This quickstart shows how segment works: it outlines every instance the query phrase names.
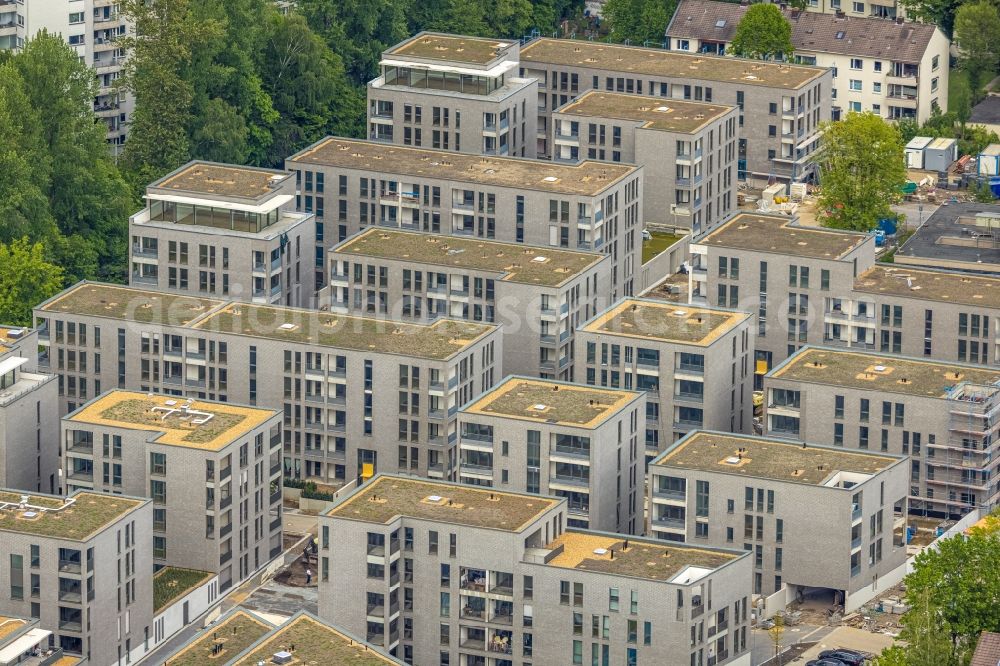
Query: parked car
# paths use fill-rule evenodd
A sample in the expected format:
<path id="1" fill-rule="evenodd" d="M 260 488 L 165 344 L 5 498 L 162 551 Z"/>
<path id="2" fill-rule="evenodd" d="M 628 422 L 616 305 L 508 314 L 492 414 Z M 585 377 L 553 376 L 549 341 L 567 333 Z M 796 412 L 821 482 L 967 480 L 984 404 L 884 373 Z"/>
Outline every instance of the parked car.
<path id="1" fill-rule="evenodd" d="M 819 659 L 815 660 L 812 660 L 806 663 L 806 666 L 845 666 L 844 662 L 838 660 L 828 659 Z"/>
<path id="2" fill-rule="evenodd" d="M 867 655 L 856 650 L 844 649 L 822 651 L 819 655 L 820 659 L 827 659 L 839 661 L 848 666 L 862 666 L 867 660 Z"/>

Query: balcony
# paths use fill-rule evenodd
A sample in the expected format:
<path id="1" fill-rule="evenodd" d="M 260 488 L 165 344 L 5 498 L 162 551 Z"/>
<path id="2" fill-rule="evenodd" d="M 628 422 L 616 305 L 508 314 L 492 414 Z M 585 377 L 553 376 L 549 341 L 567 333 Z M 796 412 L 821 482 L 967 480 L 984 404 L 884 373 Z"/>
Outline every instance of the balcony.
<path id="1" fill-rule="evenodd" d="M 232 523 L 228 523 L 220 528 L 219 535 L 220 538 L 223 538 L 230 534 L 232 530 Z"/>
<path id="2" fill-rule="evenodd" d="M 232 551 L 228 551 L 221 554 L 219 561 L 221 567 L 230 561 L 231 561 L 232 557 Z"/>
<path id="3" fill-rule="evenodd" d="M 683 490 L 668 490 L 654 489 L 652 494 L 654 499 L 661 499 L 669 501 L 685 501 L 686 497 L 686 492 Z"/>
<path id="4" fill-rule="evenodd" d="M 685 519 L 679 518 L 668 518 L 662 517 L 660 518 L 655 518 L 651 520 L 652 526 L 665 529 L 677 530 L 681 530 L 685 529 Z"/>
<path id="5" fill-rule="evenodd" d="M 589 460 L 591 452 L 589 448 L 560 445 L 556 444 L 551 451 L 555 455 L 567 456 L 583 460 Z"/>
<path id="6" fill-rule="evenodd" d="M 556 475 L 550 479 L 550 483 L 554 483 L 558 484 L 567 485 L 583 488 L 589 488 L 590 483 L 588 478 L 584 478 L 572 476 Z"/>

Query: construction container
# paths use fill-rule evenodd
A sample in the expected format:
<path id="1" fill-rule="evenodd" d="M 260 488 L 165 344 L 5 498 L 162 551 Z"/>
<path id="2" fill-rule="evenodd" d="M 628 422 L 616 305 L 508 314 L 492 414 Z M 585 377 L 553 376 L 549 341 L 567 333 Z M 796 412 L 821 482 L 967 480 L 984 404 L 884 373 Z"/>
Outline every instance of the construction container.
<path id="1" fill-rule="evenodd" d="M 925 153 L 927 146 L 931 144 L 934 139 L 931 137 L 918 137 L 912 138 L 905 148 L 906 166 L 910 169 L 924 169 Z"/>
<path id="2" fill-rule="evenodd" d="M 924 150 L 924 169 L 937 172 L 947 172 L 949 168 L 958 158 L 958 141 L 953 138 L 936 138 Z"/>
<path id="3" fill-rule="evenodd" d="M 979 155 L 977 159 L 977 174 L 983 176 L 1000 176 L 1000 144 L 989 144 Z"/>

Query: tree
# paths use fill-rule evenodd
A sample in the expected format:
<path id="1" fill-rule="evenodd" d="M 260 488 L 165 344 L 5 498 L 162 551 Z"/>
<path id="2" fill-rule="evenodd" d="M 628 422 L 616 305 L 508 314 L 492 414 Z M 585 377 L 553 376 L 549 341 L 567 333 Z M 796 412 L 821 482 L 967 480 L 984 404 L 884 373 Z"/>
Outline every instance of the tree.
<path id="1" fill-rule="evenodd" d="M 791 40 L 791 26 L 779 6 L 771 3 L 757 3 L 749 6 L 737 27 L 730 49 L 733 54 L 739 56 L 767 60 L 782 56 L 789 58 L 794 50 Z"/>
<path id="2" fill-rule="evenodd" d="M 905 8 L 907 18 L 933 24 L 938 25 L 947 36 L 952 36 L 955 12 L 962 0 L 900 0 L 900 5 Z"/>
<path id="3" fill-rule="evenodd" d="M 989 0 L 978 0 L 971 3 L 960 6 L 955 16 L 954 39 L 959 49 L 959 60 L 962 67 L 968 75 L 973 101 L 977 100 L 983 87 L 997 71 L 1000 60 L 1000 10 Z"/>
<path id="4" fill-rule="evenodd" d="M 908 143 L 913 138 L 920 135 L 920 126 L 915 118 L 901 118 L 895 122 L 901 136 L 901 140 L 904 145 Z"/>
<path id="5" fill-rule="evenodd" d="M 971 115 L 971 93 L 968 78 L 964 76 L 956 76 L 952 82 L 951 88 L 949 92 L 949 111 L 954 113 L 956 118 L 960 125 L 961 133 L 964 137 L 966 125 Z"/>
<path id="6" fill-rule="evenodd" d="M 0 321 L 20 325 L 30 325 L 32 308 L 57 293 L 62 287 L 62 268 L 45 261 L 43 246 L 39 243 L 31 243 L 25 238 L 6 244 L 0 243 Z"/>
<path id="7" fill-rule="evenodd" d="M 842 120 L 827 124 L 822 140 L 819 157 L 821 184 L 820 206 L 825 212 L 824 226 L 865 231 L 875 227 L 878 219 L 891 215 L 890 205 L 900 200 L 902 187 L 906 179 L 906 170 L 903 155 L 903 145 L 897 129 L 875 114 L 867 113 L 850 113 Z"/>
<path id="8" fill-rule="evenodd" d="M 781 642 L 784 632 L 784 617 L 781 615 L 776 615 L 773 619 L 773 626 L 767 630 L 768 633 L 773 645 L 775 658 L 779 658 L 781 650 Z"/>
<path id="9" fill-rule="evenodd" d="M 663 41 L 666 27 L 677 6 L 676 0 L 607 0 L 602 9 L 602 15 L 610 28 L 610 36 L 613 41 L 620 42 L 628 41 L 634 44 L 650 43 L 658 45 Z"/>

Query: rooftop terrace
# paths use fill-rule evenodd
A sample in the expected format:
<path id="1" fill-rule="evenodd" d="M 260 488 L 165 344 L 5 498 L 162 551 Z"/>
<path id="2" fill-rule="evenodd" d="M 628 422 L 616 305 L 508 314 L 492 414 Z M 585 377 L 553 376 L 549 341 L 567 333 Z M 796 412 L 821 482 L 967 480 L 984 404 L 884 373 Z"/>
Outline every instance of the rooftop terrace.
<path id="1" fill-rule="evenodd" d="M 362 351 L 373 351 L 440 360 L 448 359 L 497 327 L 448 319 L 439 319 L 430 324 L 414 324 L 363 317 L 337 315 L 316 311 L 233 303 L 213 313 L 195 325 L 197 329 L 239 334 L 298 343 L 320 345 Z"/>
<path id="2" fill-rule="evenodd" d="M 614 415 L 640 395 L 636 392 L 517 377 L 511 377 L 464 408 L 462 413 L 504 417 L 578 427 L 592 428 Z"/>
<path id="3" fill-rule="evenodd" d="M 73 423 L 79 423 L 148 431 L 160 433 L 153 441 L 159 444 L 214 451 L 221 449 L 256 429 L 276 415 L 276 411 L 217 402 L 189 401 L 183 398 L 120 390 L 113 390 L 93 400 L 66 418 Z"/>
<path id="4" fill-rule="evenodd" d="M 723 117 L 734 110 L 733 106 L 625 94 L 590 90 L 556 110 L 557 113 L 588 117 L 598 117 L 639 122 L 643 128 L 680 133 L 692 133 Z"/>
<path id="5" fill-rule="evenodd" d="M 830 230 L 793 224 L 793 219 L 782 216 L 741 213 L 696 242 L 701 245 L 731 248 L 748 251 L 785 254 L 821 259 L 839 259 L 862 244 L 868 238 L 868 234 Z"/>
<path id="6" fill-rule="evenodd" d="M 58 295 L 37 309 L 46 312 L 63 312 L 78 315 L 104 317 L 152 324 L 184 326 L 214 308 L 222 305 L 224 301 L 149 291 L 127 287 L 95 283 L 81 282 Z"/>
<path id="7" fill-rule="evenodd" d="M 237 610 L 226 617 L 221 621 L 204 629 L 195 640 L 171 657 L 166 660 L 164 666 L 205 666 L 205 664 L 226 664 L 245 651 L 274 628 L 245 611 Z M 216 644 L 220 644 L 220 652 L 214 652 Z"/>
<path id="8" fill-rule="evenodd" d="M 264 637 L 242 657 L 232 662 L 232 666 L 256 666 L 261 663 L 271 663 L 271 657 L 280 651 L 289 651 L 293 655 L 290 664 L 327 664 L 339 666 L 383 666 L 387 664 L 397 665 L 403 663 L 380 653 L 374 648 L 342 633 L 331 626 L 305 614 L 299 614 Z"/>
<path id="9" fill-rule="evenodd" d="M 902 460 L 896 457 L 845 449 L 805 445 L 799 442 L 700 431 L 692 433 L 670 447 L 651 464 L 658 466 L 733 474 L 747 477 L 821 486 L 837 471 L 873 475 Z"/>
<path id="10" fill-rule="evenodd" d="M 579 252 L 548 248 L 535 248 L 513 243 L 505 243 L 441 235 L 395 231 L 372 228 L 332 249 L 332 253 L 391 259 L 463 269 L 495 271 L 504 274 L 505 281 L 543 286 L 558 286 L 600 261 L 604 256 L 597 253 Z"/>
<path id="11" fill-rule="evenodd" d="M 592 320 L 583 327 L 584 331 L 608 333 L 655 341 L 670 342 L 707 346 L 738 326 L 751 316 L 746 313 L 724 311 L 690 305 L 639 299 L 626 299 Z"/>
<path id="12" fill-rule="evenodd" d="M 14 327 L 0 326 L 0 353 L 12 348 L 22 341 L 23 337 L 14 337 L 10 334 L 15 331 L 21 331 L 25 337 L 31 332 L 31 329 L 26 327 Z"/>
<path id="13" fill-rule="evenodd" d="M 150 189 L 161 189 L 191 194 L 234 197 L 257 199 L 273 191 L 274 185 L 289 176 L 289 172 L 248 167 L 200 162 L 193 162 L 151 184 Z"/>
<path id="14" fill-rule="evenodd" d="M 166 566 L 153 575 L 154 597 L 154 614 L 158 613 L 163 609 L 206 582 L 215 575 L 209 572 Z"/>
<path id="15" fill-rule="evenodd" d="M 0 530 L 78 541 L 84 540 L 143 504 L 143 500 L 126 498 L 122 496 L 80 492 L 66 499 L 51 496 L 29 495 L 16 491 L 0 491 Z M 25 495 L 27 499 L 25 508 L 19 508 Z"/>
<path id="16" fill-rule="evenodd" d="M 889 393 L 941 398 L 945 397 L 948 389 L 963 381 L 984 386 L 1000 381 L 1000 369 L 988 369 L 977 366 L 931 361 L 916 360 L 895 356 L 880 356 L 875 354 L 825 349 L 804 348 L 773 370 L 769 376 L 778 379 L 809 382 Z"/>
<path id="17" fill-rule="evenodd" d="M 289 163 L 313 164 L 409 177 L 472 183 L 491 186 L 533 190 L 583 196 L 597 196 L 614 183 L 636 172 L 637 167 L 603 162 L 584 161 L 574 164 L 563 164 L 524 158 L 484 156 L 429 149 L 404 147 L 383 143 L 342 138 L 329 137 L 287 159 Z"/>
<path id="18" fill-rule="evenodd" d="M 510 40 L 503 40 L 441 34 L 425 33 L 413 37 L 391 48 L 386 53 L 391 55 L 478 65 L 486 65 L 495 59 L 500 52 L 513 44 Z"/>
<path id="19" fill-rule="evenodd" d="M 689 566 L 714 570 L 737 558 L 740 554 L 701 549 L 694 547 L 661 545 L 650 541 L 622 536 L 566 531 L 548 545 L 548 549 L 562 548 L 562 552 L 547 563 L 552 566 L 662 581 L 669 581 Z"/>
<path id="20" fill-rule="evenodd" d="M 569 39 L 540 38 L 530 42 L 519 51 L 522 66 L 529 67 L 531 62 L 635 74 L 646 76 L 672 77 L 686 81 L 701 80 L 728 82 L 744 86 L 764 86 L 796 90 L 819 78 L 826 72 L 824 68 L 747 60 L 731 57 L 713 57 L 702 55 L 693 55 L 653 48 L 645 48 Z"/>
<path id="21" fill-rule="evenodd" d="M 379 476 L 327 512 L 327 516 L 384 524 L 399 516 L 509 531 L 516 531 L 556 505 L 558 500 L 543 497 L 502 492 L 461 485 L 409 479 L 392 476 Z"/>
<path id="22" fill-rule="evenodd" d="M 985 308 L 1000 308 L 1000 279 L 953 272 L 925 270 L 887 265 L 876 265 L 855 278 L 854 289 L 859 292 L 890 295 L 945 302 Z"/>

